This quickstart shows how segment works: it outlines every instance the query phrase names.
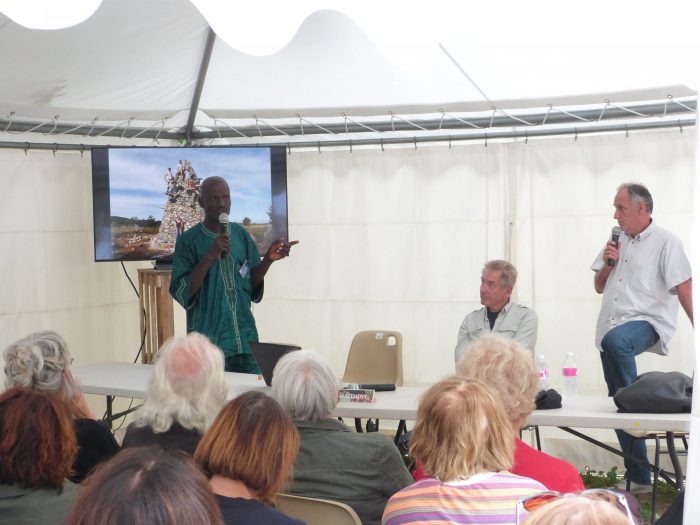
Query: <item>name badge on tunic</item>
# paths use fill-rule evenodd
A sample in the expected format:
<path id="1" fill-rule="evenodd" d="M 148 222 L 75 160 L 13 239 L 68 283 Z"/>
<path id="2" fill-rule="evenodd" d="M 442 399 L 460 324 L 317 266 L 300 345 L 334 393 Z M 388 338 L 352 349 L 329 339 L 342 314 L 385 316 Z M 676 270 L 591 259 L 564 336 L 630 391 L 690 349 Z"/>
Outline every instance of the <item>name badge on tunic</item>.
<path id="1" fill-rule="evenodd" d="M 239 273 L 242 278 L 244 278 L 248 275 L 249 271 L 249 266 L 247 261 L 245 261 L 239 270 Z"/>

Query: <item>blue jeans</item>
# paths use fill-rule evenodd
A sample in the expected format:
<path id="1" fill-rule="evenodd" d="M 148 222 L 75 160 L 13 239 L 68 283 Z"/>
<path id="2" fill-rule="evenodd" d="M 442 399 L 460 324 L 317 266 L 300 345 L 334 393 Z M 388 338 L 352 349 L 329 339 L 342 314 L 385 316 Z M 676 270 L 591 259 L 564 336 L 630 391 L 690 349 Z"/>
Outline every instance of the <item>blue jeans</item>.
<path id="1" fill-rule="evenodd" d="M 637 375 L 637 370 L 635 357 L 657 343 L 660 338 L 650 323 L 646 321 L 629 321 L 614 328 L 607 333 L 601 343 L 602 351 L 600 355 L 609 396 L 613 396 L 619 388 L 629 385 Z M 621 430 L 615 430 L 623 453 L 627 455 L 648 463 L 645 440 L 633 440 L 632 436 Z M 643 467 L 625 459 L 626 476 L 634 482 L 645 484 L 649 484 L 651 480 L 649 471 Z"/>

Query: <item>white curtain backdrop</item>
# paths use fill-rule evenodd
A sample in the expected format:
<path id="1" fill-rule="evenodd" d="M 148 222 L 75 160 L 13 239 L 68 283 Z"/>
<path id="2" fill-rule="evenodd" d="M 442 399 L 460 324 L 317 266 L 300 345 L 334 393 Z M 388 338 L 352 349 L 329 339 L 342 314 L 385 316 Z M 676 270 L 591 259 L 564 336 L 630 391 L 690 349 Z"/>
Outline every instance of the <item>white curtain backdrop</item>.
<path id="1" fill-rule="evenodd" d="M 118 263 L 94 263 L 93 245 L 91 175 L 90 155 L 70 152 L 31 151 L 26 154 L 20 150 L 0 150 L 0 184 L 2 188 L 2 203 L 0 210 L 0 345 L 3 349 L 10 343 L 31 332 L 43 329 L 55 329 L 65 337 L 77 363 L 133 360 L 140 344 L 138 301 Z M 143 263 L 131 263 L 127 265 L 133 281 L 137 280 L 135 267 L 148 266 Z"/>
<path id="2" fill-rule="evenodd" d="M 479 270 L 486 257 L 502 255 L 504 247 L 504 224 L 502 159 L 504 146 L 484 148 L 427 148 L 392 150 L 362 150 L 315 153 L 293 153 L 288 157 L 289 179 L 290 236 L 301 241 L 294 249 L 291 259 L 274 265 L 266 285 L 267 297 L 256 310 L 262 340 L 294 342 L 327 354 L 338 373 L 342 374 L 351 338 L 362 329 L 396 329 L 404 334 L 404 369 L 407 382 L 432 381 L 454 370 L 453 355 L 454 338 L 464 313 L 478 307 Z"/>
<path id="3" fill-rule="evenodd" d="M 481 266 L 486 259 L 509 256 L 520 270 L 516 300 L 537 310 L 541 322 L 536 352 L 545 354 L 556 387 L 565 350 L 576 352 L 582 393 L 605 393 L 598 353 L 592 341 L 601 298 L 593 290 L 590 264 L 611 233 L 614 193 L 619 183 L 633 180 L 647 184 L 655 199 L 655 221 L 679 235 L 688 251 L 693 214 L 694 134 L 685 130 L 610 136 L 564 138 L 504 144 L 421 147 L 417 149 L 296 152 L 288 156 L 289 180 L 290 236 L 301 241 L 289 260 L 274 265 L 267 280 L 265 300 L 255 308 L 262 340 L 293 342 L 325 353 L 341 375 L 353 333 L 363 329 L 396 329 L 404 334 L 404 375 L 407 383 L 430 383 L 455 370 L 452 357 L 458 326 L 466 313 L 480 306 L 478 291 Z M 639 358 L 639 370 L 680 370 L 690 374 L 693 368 L 693 328 L 682 312 L 669 357 L 646 355 Z"/>
<path id="4" fill-rule="evenodd" d="M 612 202 L 617 187 L 621 182 L 634 181 L 646 184 L 654 199 L 654 221 L 680 236 L 690 258 L 693 217 L 694 134 L 674 132 L 606 136 L 552 140 L 546 142 L 512 145 L 508 172 L 514 182 L 512 203 L 516 207 L 515 261 L 522 275 L 518 293 L 534 306 L 540 318 L 537 352 L 544 353 L 551 368 L 554 384 L 561 380 L 560 371 L 565 351 L 574 351 L 579 365 L 579 388 L 585 392 L 606 394 L 598 352 L 594 345 L 595 325 L 600 306 L 600 297 L 593 290 L 593 272 L 588 268 L 609 237 L 611 228 L 616 224 Z M 691 375 L 693 368 L 693 336 L 691 322 L 679 308 L 678 332 L 673 340 L 669 358 L 645 353 L 637 359 L 640 372 L 651 370 L 679 370 Z"/>

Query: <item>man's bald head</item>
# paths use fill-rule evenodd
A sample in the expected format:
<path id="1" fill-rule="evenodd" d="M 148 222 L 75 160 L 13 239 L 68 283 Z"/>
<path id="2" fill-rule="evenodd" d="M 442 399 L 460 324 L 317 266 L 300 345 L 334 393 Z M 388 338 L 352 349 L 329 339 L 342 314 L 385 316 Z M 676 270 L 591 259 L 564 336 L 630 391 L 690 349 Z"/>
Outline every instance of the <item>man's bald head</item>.
<path id="1" fill-rule="evenodd" d="M 204 179 L 201 185 L 200 192 L 201 197 L 203 197 L 217 184 L 224 184 L 228 189 L 228 183 L 223 177 L 215 176 Z"/>
<path id="2" fill-rule="evenodd" d="M 205 212 L 205 225 L 210 229 L 219 225 L 219 216 L 223 213 L 230 214 L 231 199 L 230 198 L 230 190 L 227 182 L 223 177 L 213 176 L 203 180 L 201 187 L 198 202 Z"/>

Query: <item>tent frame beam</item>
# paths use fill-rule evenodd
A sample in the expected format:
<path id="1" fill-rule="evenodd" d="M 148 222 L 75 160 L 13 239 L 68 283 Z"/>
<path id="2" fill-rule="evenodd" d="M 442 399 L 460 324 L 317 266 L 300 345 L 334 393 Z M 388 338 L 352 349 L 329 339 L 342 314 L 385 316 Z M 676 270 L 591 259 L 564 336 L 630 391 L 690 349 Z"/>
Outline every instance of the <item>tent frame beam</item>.
<path id="1" fill-rule="evenodd" d="M 486 147 L 489 141 L 525 139 L 552 136 L 571 136 L 575 137 L 598 133 L 616 133 L 646 130 L 677 128 L 681 134 L 684 129 L 694 127 L 696 123 L 695 116 L 687 116 L 673 121 L 658 121 L 615 123 L 601 123 L 586 126 L 549 129 L 543 127 L 505 130 L 487 129 L 458 134 L 443 132 L 420 135 L 395 134 L 385 137 L 350 138 L 346 135 L 329 137 L 322 140 L 296 140 L 287 136 L 285 140 L 254 137 L 232 141 L 232 145 L 250 145 L 285 146 L 291 153 L 291 149 L 317 149 L 333 147 L 347 147 L 351 149 L 356 146 L 374 146 L 381 147 L 395 145 L 414 145 L 432 143 L 446 143 L 450 145 L 454 143 L 482 141 Z M 68 143 L 23 142 L 0 141 L 0 149 L 23 149 L 27 153 L 34 150 L 89 152 L 92 147 L 109 145 L 105 140 L 104 144 L 95 145 Z M 209 144 L 193 143 L 192 146 L 203 147 Z M 227 144 L 219 144 L 214 147 L 225 146 Z"/>
<path id="2" fill-rule="evenodd" d="M 202 93 L 214 46 L 216 39 L 216 34 L 211 27 L 207 26 L 208 30 L 207 36 L 197 78 L 192 100 L 189 111 L 187 123 L 184 132 L 184 138 L 187 144 L 191 144 L 193 139 L 193 133 L 196 116 L 198 111 Z"/>
<path id="3" fill-rule="evenodd" d="M 191 144 L 199 140 L 235 138 L 240 140 L 284 143 L 317 135 L 322 142 L 339 140 L 341 136 L 355 141 L 354 136 L 366 136 L 368 132 L 385 133 L 393 139 L 398 133 L 425 134 L 443 137 L 476 131 L 491 134 L 503 128 L 532 136 L 551 133 L 543 130 L 559 127 L 573 129 L 597 125 L 609 125 L 614 122 L 631 129 L 631 125 L 645 123 L 652 128 L 688 125 L 688 117 L 696 113 L 697 99 L 685 100 L 681 103 L 655 102 L 625 106 L 617 105 L 600 108 L 569 108 L 566 112 L 553 108 L 514 115 L 497 111 L 492 114 L 473 116 L 443 114 L 439 117 L 433 115 L 390 115 L 380 118 L 364 119 L 348 116 L 342 121 L 318 124 L 312 121 L 312 116 L 300 117 L 297 124 L 286 119 L 283 124 L 276 119 L 258 120 L 232 126 L 222 120 L 212 129 L 194 129 L 194 119 L 196 115 L 195 98 L 200 96 L 208 61 L 207 57 L 212 55 L 208 45 L 209 52 L 202 57 L 201 72 L 187 126 L 184 130 L 169 130 L 164 121 L 146 128 L 131 127 L 128 132 L 118 126 L 89 124 L 78 125 L 74 122 L 51 121 L 42 123 L 13 120 L 7 117 L 0 117 L 0 130 L 9 133 L 38 133 L 55 137 L 63 135 L 97 138 L 117 137 L 127 139 L 171 140 Z"/>
<path id="4" fill-rule="evenodd" d="M 632 113 L 628 107 L 609 107 L 602 113 L 600 108 L 590 109 L 571 110 L 564 113 L 554 109 L 550 111 L 513 115 L 502 112 L 476 117 L 459 117 L 446 114 L 438 118 L 417 115 L 405 116 L 394 114 L 390 118 L 356 121 L 348 119 L 344 122 L 332 123 L 323 123 L 315 128 L 323 130 L 327 135 L 332 135 L 366 133 L 370 130 L 377 132 L 408 132 L 417 133 L 425 129 L 432 133 L 444 133 L 472 130 L 490 131 L 500 128 L 542 129 L 546 125 L 568 125 L 573 128 L 578 121 L 581 126 L 593 123 L 601 123 L 622 120 L 626 122 L 648 118 L 677 115 L 681 118 L 688 115 L 694 115 L 696 104 L 695 100 L 686 102 L 687 108 L 679 105 L 669 105 L 657 102 L 633 107 L 634 111 L 646 116 L 641 117 Z M 291 136 L 302 136 L 309 133 L 310 126 L 305 127 L 300 124 L 283 124 L 275 122 L 275 126 L 235 125 L 235 130 L 220 127 L 213 131 L 198 131 L 196 138 L 203 139 L 238 137 L 242 134 L 247 134 L 251 139 L 255 137 L 277 137 L 287 139 Z M 311 117 L 305 117 L 306 122 L 311 122 Z M 258 123 L 268 123 L 259 119 Z M 531 123 L 525 125 L 523 121 Z"/>

